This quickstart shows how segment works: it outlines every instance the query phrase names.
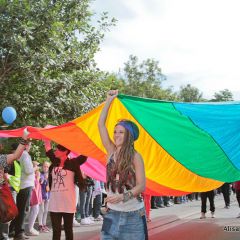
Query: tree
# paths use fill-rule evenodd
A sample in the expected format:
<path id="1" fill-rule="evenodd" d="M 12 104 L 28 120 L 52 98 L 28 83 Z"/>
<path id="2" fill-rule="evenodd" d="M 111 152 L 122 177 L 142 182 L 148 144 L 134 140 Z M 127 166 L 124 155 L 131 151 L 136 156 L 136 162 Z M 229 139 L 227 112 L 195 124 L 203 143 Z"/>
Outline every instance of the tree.
<path id="1" fill-rule="evenodd" d="M 198 88 L 191 86 L 191 84 L 187 84 L 186 86 L 181 86 L 180 89 L 179 94 L 178 94 L 181 101 L 186 102 L 198 102 L 203 101 L 202 94 L 199 90 Z"/>
<path id="2" fill-rule="evenodd" d="M 233 95 L 230 90 L 226 89 L 222 90 L 218 92 L 215 92 L 214 95 L 214 99 L 212 99 L 210 100 L 214 102 L 229 101 L 233 101 Z"/>
<path id="3" fill-rule="evenodd" d="M 158 65 L 158 62 L 152 59 L 148 59 L 142 62 L 143 63 L 138 63 L 138 59 L 136 56 L 130 55 L 128 62 L 124 63 L 124 68 L 122 74 L 128 86 L 126 90 L 128 94 L 129 94 L 137 96 L 148 97 L 153 94 L 152 92 L 152 88 L 157 85 L 159 87 L 160 87 L 162 82 L 164 79 L 164 77 L 161 71 L 161 69 Z"/>
<path id="4" fill-rule="evenodd" d="M 140 63 L 136 56 L 130 55 L 128 61 L 124 64 L 124 68 L 120 70 L 119 74 L 114 74 L 114 82 L 116 86 L 120 88 L 122 93 L 129 95 L 144 97 L 151 98 L 170 100 L 175 99 L 176 95 L 172 92 L 172 88 L 164 89 L 162 87 L 162 82 L 166 80 L 166 76 L 162 74 L 162 70 L 159 66 L 159 62 L 153 59 L 147 59 Z"/>
<path id="5" fill-rule="evenodd" d="M 49 0 L 33 1 L 10 1 L 0 1 L 0 87 L 1 97 L 0 110 L 9 104 L 16 108 L 18 115 L 15 127 L 29 124 L 42 126 L 46 124 L 57 124 L 65 122 L 74 118 L 96 106 L 102 99 L 104 94 L 100 90 L 99 80 L 105 74 L 97 69 L 94 59 L 94 55 L 99 49 L 99 45 L 104 36 L 104 32 L 115 23 L 115 19 L 109 20 L 107 14 L 103 13 L 102 17 L 98 22 L 97 26 L 93 26 L 91 22 L 92 14 L 89 9 L 90 0 L 67 0 L 55 1 Z"/>

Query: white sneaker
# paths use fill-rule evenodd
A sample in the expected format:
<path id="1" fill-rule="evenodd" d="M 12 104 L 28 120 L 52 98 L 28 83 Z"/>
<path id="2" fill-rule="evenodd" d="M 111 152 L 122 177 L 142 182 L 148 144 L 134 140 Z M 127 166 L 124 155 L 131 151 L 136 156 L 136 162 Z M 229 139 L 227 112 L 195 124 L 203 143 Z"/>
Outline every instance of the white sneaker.
<path id="1" fill-rule="evenodd" d="M 25 233 L 25 235 L 30 236 L 38 236 L 39 235 L 39 231 L 35 230 L 37 229 L 32 228 L 32 229 Z"/>
<path id="2" fill-rule="evenodd" d="M 82 218 L 80 223 L 83 225 L 90 225 L 91 224 L 88 218 L 84 218 L 83 220 Z"/>
<path id="3" fill-rule="evenodd" d="M 73 227 L 80 227 L 80 223 L 74 219 L 73 222 Z"/>
<path id="4" fill-rule="evenodd" d="M 94 218 L 90 216 L 91 217 L 87 217 L 87 218 L 91 225 L 92 224 L 94 223 Z"/>

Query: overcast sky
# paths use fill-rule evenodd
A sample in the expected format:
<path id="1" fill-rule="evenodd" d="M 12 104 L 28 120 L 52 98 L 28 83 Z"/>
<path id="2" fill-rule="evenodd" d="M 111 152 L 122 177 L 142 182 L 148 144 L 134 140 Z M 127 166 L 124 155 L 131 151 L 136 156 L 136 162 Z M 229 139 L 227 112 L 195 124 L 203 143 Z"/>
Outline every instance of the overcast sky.
<path id="1" fill-rule="evenodd" d="M 116 27 L 112 27 L 110 31 L 106 33 L 105 39 L 101 45 L 101 51 L 96 56 L 96 60 L 100 69 L 112 72 L 117 72 L 128 59 L 130 54 L 136 55 L 141 61 L 148 58 L 153 58 L 158 61 L 163 73 L 167 76 L 167 80 L 163 86 L 173 86 L 175 91 L 182 85 L 190 84 L 200 89 L 206 98 L 212 98 L 214 93 L 227 88 L 233 93 L 235 101 L 240 99 L 240 1 L 238 0 L 95 0 L 92 5 L 96 14 L 105 11 L 109 12 L 109 16 L 114 17 L 118 20 Z"/>

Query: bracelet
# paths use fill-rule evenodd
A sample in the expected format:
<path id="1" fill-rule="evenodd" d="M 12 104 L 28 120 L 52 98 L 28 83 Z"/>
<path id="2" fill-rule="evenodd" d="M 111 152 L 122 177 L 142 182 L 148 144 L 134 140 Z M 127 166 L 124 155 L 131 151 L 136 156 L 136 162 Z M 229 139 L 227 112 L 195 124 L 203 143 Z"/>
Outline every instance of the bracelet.
<path id="1" fill-rule="evenodd" d="M 23 145 L 27 145 L 29 142 L 29 141 L 22 138 L 20 138 L 19 143 L 19 144 Z"/>
<path id="2" fill-rule="evenodd" d="M 134 198 L 134 196 L 132 192 L 133 191 L 129 191 L 129 193 L 130 199 Z"/>
<path id="3" fill-rule="evenodd" d="M 130 191 L 126 191 L 128 192 L 123 193 L 123 202 L 126 202 L 131 199 L 134 198 L 133 193 Z"/>

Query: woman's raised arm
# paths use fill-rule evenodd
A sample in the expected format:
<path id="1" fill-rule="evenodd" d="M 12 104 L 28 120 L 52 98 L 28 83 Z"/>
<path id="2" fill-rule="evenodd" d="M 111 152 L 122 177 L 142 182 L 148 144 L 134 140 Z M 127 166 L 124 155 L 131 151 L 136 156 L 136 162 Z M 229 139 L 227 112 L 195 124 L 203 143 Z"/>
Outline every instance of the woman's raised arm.
<path id="1" fill-rule="evenodd" d="M 114 143 L 111 140 L 109 136 L 109 134 L 105 124 L 106 122 L 107 117 L 108 113 L 111 103 L 113 100 L 118 94 L 118 90 L 110 90 L 107 95 L 107 97 L 106 101 L 99 118 L 98 125 L 99 131 L 101 138 L 103 144 L 108 154 L 113 152 L 115 147 Z"/>

